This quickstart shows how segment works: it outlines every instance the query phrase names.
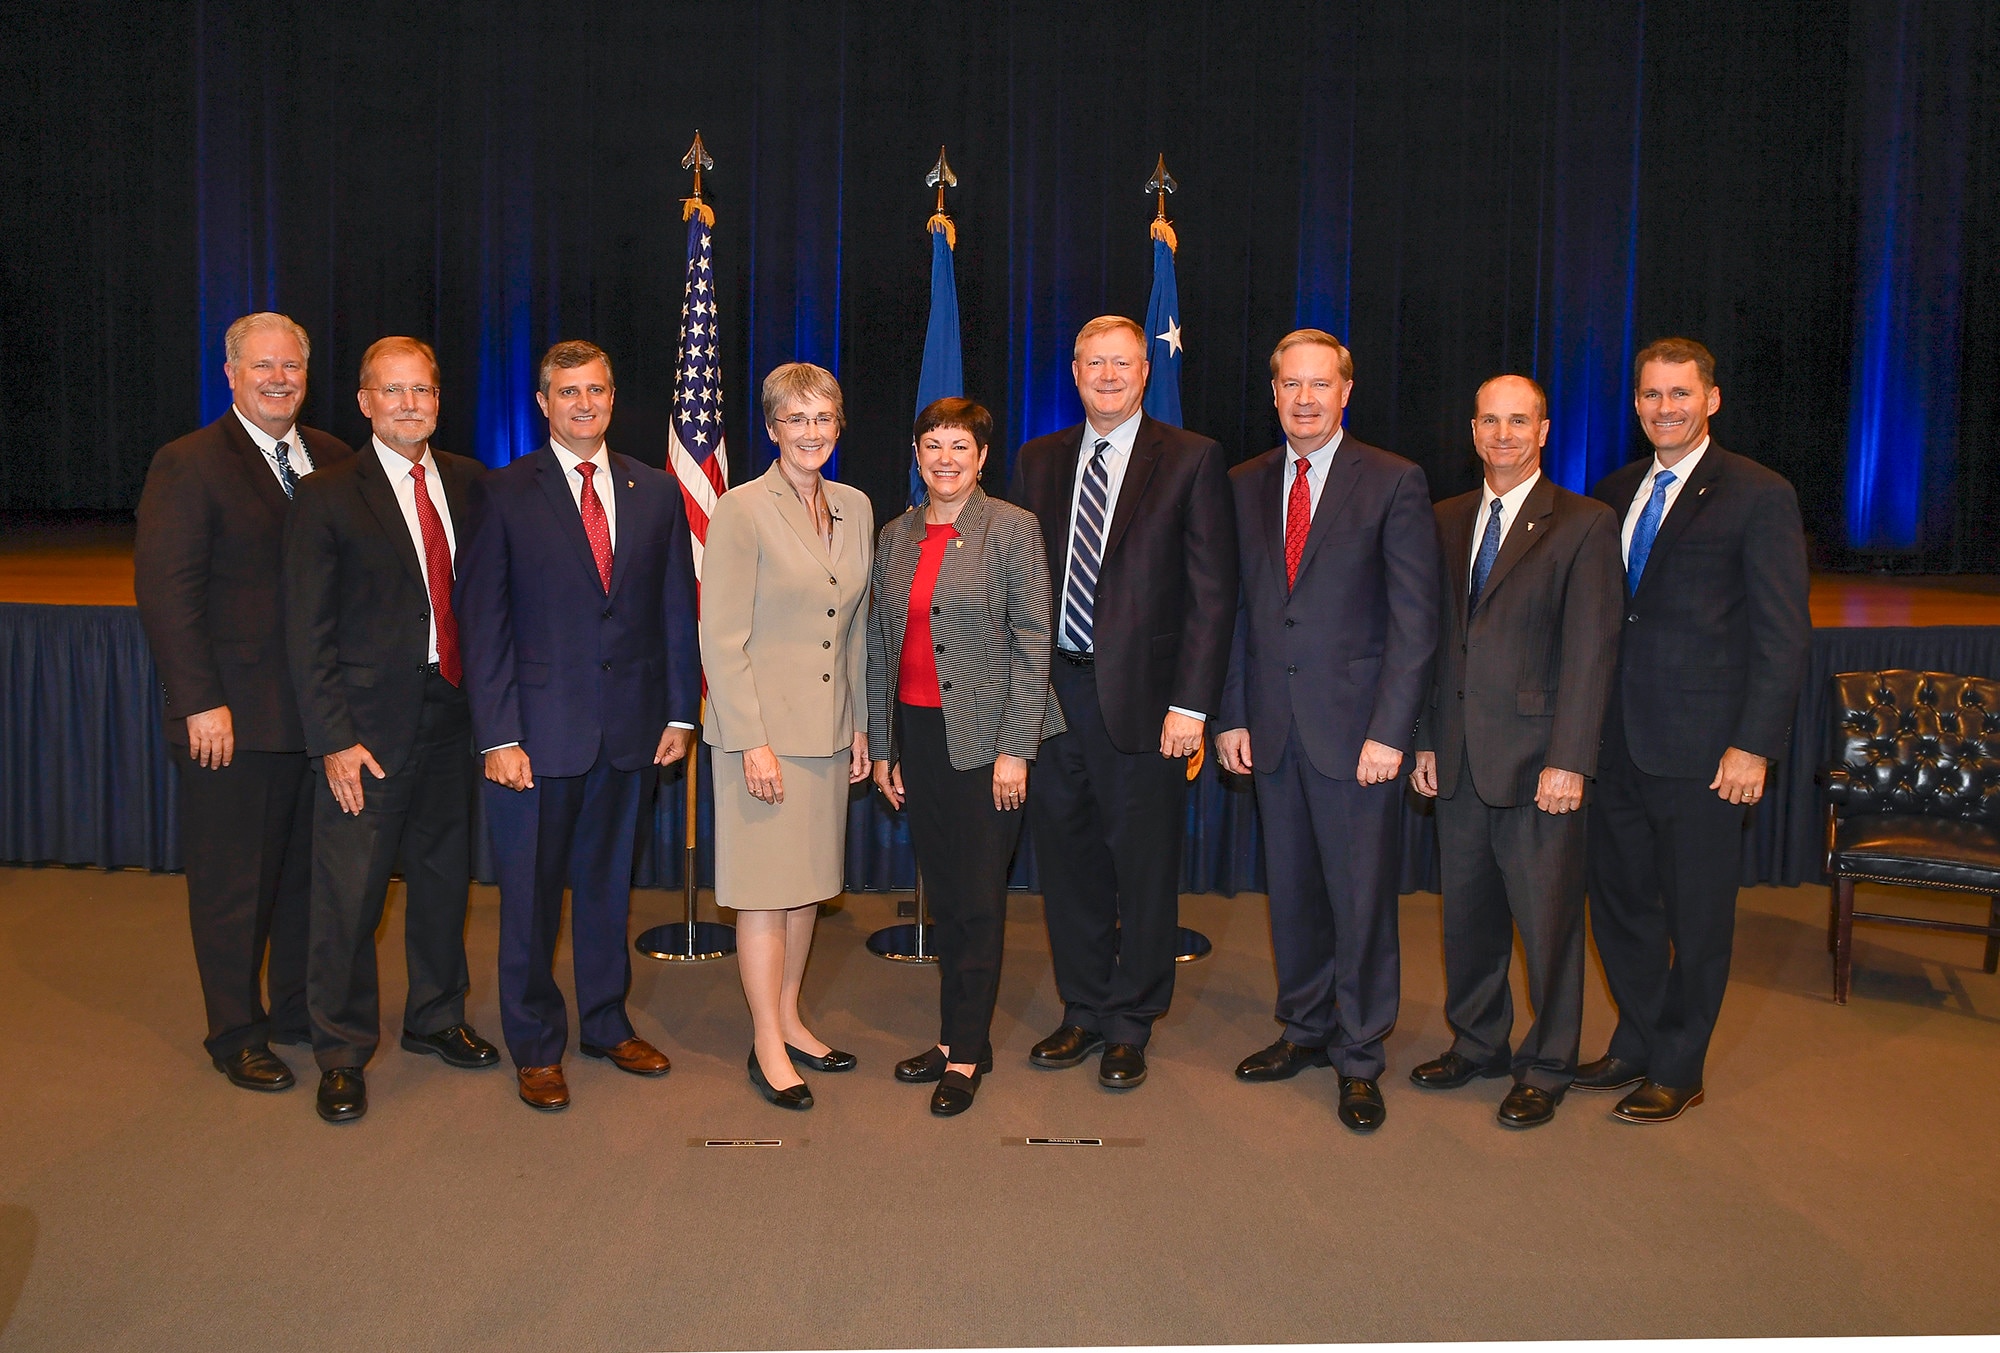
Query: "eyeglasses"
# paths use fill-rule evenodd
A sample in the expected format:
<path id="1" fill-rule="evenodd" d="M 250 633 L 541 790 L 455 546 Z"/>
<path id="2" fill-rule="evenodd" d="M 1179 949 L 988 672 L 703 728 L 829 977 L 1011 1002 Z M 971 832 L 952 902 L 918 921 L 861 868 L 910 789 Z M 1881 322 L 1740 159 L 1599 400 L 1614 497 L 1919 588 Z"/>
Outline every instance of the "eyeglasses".
<path id="1" fill-rule="evenodd" d="M 838 418 L 832 414 L 823 414 L 811 416 L 799 414 L 777 418 L 776 422 L 789 428 L 796 432 L 809 429 L 823 432 L 838 427 Z"/>
<path id="2" fill-rule="evenodd" d="M 406 392 L 420 401 L 436 398 L 440 392 L 439 387 L 427 384 L 390 384 L 377 387 L 362 387 L 371 390 L 390 400 L 398 399 Z"/>

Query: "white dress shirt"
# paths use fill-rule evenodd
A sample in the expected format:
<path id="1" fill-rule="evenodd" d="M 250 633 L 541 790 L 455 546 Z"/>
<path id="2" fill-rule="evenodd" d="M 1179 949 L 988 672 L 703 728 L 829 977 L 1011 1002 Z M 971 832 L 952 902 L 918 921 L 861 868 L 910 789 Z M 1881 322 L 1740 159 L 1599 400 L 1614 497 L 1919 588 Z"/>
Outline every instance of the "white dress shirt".
<path id="1" fill-rule="evenodd" d="M 1662 523 L 1690 478 L 1710 443 L 1710 438 L 1705 436 L 1696 448 L 1684 456 L 1672 467 L 1662 466 L 1656 453 L 1648 472 L 1642 477 L 1634 498 L 1625 515 L 1621 533 L 1621 556 L 1629 563 L 1629 552 L 1634 530 L 1647 502 L 1651 498 L 1658 471 L 1669 468 L 1676 478 L 1667 488 L 1662 515 Z"/>
<path id="2" fill-rule="evenodd" d="M 294 474 L 301 478 L 316 468 L 297 431 L 296 423 L 280 438 L 274 438 L 244 416 L 241 410 L 232 405 L 232 411 L 263 455 L 268 468 L 282 488 L 284 481 L 275 452 L 275 447 L 281 440 L 287 443 L 287 460 Z"/>
<path id="3" fill-rule="evenodd" d="M 426 598 L 431 595 L 429 569 L 416 499 L 416 480 L 413 471 L 420 465 L 424 472 L 425 488 L 442 524 L 449 556 L 455 565 L 456 551 L 455 529 L 435 460 L 427 444 L 419 461 L 413 462 L 388 446 L 377 436 L 370 439 L 395 495 L 415 550 L 424 581 Z M 435 613 L 432 609 L 429 629 L 428 662 L 439 662 L 438 638 Z"/>
<path id="4" fill-rule="evenodd" d="M 1528 495 L 1541 478 L 1539 467 L 1532 475 L 1506 493 L 1496 495 L 1489 485 L 1482 480 L 1480 505 L 1474 521 L 1469 559 L 1472 564 L 1476 563 L 1494 498 L 1498 497 L 1501 503 L 1500 526 L 1500 546 L 1503 547 Z M 1469 564 L 1468 581 L 1471 576 Z"/>
<path id="5" fill-rule="evenodd" d="M 590 460 L 597 468 L 592 478 L 593 488 L 604 510 L 609 538 L 615 555 L 617 534 L 616 494 L 613 490 L 606 443 L 600 443 Z M 577 467 L 585 460 L 552 439 L 550 444 L 564 471 L 565 482 L 580 514 L 583 478 Z"/>
<path id="6" fill-rule="evenodd" d="M 1344 427 L 1340 427 L 1324 445 L 1304 458 L 1308 461 L 1307 478 L 1310 503 L 1308 521 L 1316 514 L 1332 461 L 1344 439 Z M 1281 481 L 1280 513 L 1288 513 L 1290 495 L 1297 472 L 1296 465 L 1301 455 L 1287 442 L 1285 449 L 1285 463 Z"/>

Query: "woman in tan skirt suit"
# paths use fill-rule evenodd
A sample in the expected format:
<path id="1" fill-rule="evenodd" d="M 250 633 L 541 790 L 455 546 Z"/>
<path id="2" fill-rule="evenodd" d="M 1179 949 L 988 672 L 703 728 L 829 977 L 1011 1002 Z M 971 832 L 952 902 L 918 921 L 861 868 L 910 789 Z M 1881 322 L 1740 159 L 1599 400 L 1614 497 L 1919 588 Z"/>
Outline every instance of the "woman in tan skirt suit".
<path id="1" fill-rule="evenodd" d="M 749 1078 L 769 1101 L 794 1110 L 812 1107 L 812 1093 L 792 1063 L 828 1072 L 851 1070 L 857 1059 L 829 1047 L 807 1029 L 797 1008 L 819 902 L 843 891 L 844 838 L 850 785 L 868 779 L 865 643 L 874 523 L 866 495 L 820 476 L 845 424 L 841 392 L 829 371 L 793 362 L 774 369 L 762 384 L 762 410 L 779 458 L 764 475 L 722 495 L 711 518 L 703 558 L 700 643 L 708 689 L 703 738 L 713 751 L 717 903 L 736 911 L 739 971 L 754 1024 Z"/>

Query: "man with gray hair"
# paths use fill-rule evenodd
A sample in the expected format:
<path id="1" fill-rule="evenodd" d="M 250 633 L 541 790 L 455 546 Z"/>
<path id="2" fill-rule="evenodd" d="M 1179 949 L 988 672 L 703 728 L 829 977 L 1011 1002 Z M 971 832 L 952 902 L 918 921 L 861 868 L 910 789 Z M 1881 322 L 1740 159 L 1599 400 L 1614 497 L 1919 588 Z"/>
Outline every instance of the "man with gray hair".
<path id="1" fill-rule="evenodd" d="M 270 1042 L 310 1045 L 305 989 L 312 791 L 304 732 L 288 669 L 281 601 L 283 527 L 300 477 L 353 456 L 343 441 L 296 423 L 305 395 L 310 342 L 304 329 L 284 315 L 266 312 L 242 316 L 226 332 L 224 369 L 233 405 L 210 425 L 164 446 L 152 461 L 137 513 L 134 592 L 160 677 L 165 729 L 178 774 L 181 839 L 194 948 L 207 1014 L 206 1048 L 215 1067 L 241 1088 L 279 1092 L 295 1083 L 291 1070 L 270 1052 Z M 262 992 L 267 950 L 269 1003 Z"/>

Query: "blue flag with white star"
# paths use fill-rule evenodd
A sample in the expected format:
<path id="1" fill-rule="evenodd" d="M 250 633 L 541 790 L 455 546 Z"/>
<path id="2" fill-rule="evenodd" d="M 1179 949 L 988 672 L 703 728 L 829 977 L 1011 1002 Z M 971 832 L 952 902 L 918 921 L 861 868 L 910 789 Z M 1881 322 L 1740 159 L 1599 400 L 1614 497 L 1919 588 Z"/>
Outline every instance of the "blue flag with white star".
<path id="1" fill-rule="evenodd" d="M 913 418 L 936 399 L 964 394 L 961 332 L 952 243 L 943 229 L 932 229 L 933 244 L 930 311 Z M 909 476 L 909 502 L 914 507 L 927 502 L 927 493 L 917 466 L 913 445 Z"/>
<path id="2" fill-rule="evenodd" d="M 1148 360 L 1150 364 L 1150 375 L 1143 403 L 1145 412 L 1160 422 L 1180 427 L 1182 418 L 1180 390 L 1182 347 L 1174 248 L 1166 239 L 1154 238 L 1154 272 L 1146 324 Z"/>

